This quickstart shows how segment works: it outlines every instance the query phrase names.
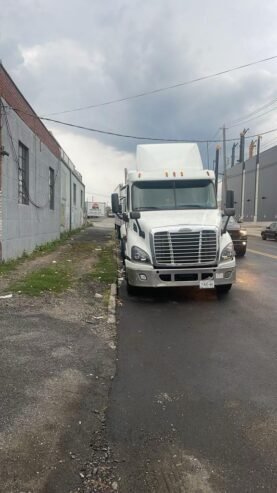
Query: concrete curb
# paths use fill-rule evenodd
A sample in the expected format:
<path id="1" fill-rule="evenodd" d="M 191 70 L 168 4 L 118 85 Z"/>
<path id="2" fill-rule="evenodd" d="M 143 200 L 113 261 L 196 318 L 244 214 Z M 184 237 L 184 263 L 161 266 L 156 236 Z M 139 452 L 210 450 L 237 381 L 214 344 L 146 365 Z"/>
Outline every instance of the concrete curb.
<path id="1" fill-rule="evenodd" d="M 117 287 L 115 283 L 111 285 L 111 286 L 108 309 L 108 317 L 107 322 L 110 324 L 115 324 L 116 322 L 116 301 Z"/>

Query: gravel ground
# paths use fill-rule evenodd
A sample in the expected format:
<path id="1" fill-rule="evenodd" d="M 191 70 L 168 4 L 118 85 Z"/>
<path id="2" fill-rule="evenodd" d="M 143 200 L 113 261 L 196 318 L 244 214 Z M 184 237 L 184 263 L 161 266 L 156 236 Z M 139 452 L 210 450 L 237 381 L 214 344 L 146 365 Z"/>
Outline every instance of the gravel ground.
<path id="1" fill-rule="evenodd" d="M 111 238 L 111 228 L 103 228 L 91 227 L 53 252 L 25 262 L 15 270 L 0 279 L 0 295 L 6 293 L 11 283 L 40 268 L 70 260 L 75 280 L 68 290 L 61 294 L 45 293 L 37 297 L 30 297 L 16 293 L 9 299 L 0 299 L 0 386 L 1 390 L 0 413 L 0 493 L 31 493 L 110 492 L 118 490 L 118 481 L 111 451 L 105 442 L 105 416 L 109 392 L 115 371 L 116 351 L 115 326 L 107 322 L 107 305 L 108 285 L 91 279 L 88 274 L 96 263 L 97 253 Z"/>

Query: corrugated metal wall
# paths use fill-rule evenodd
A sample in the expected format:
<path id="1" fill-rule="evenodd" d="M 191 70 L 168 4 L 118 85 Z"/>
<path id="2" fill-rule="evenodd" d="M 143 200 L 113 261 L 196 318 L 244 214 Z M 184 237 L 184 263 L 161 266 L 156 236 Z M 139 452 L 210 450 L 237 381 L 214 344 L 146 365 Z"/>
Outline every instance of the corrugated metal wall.
<path id="1" fill-rule="evenodd" d="M 257 221 L 269 221 L 277 219 L 277 145 L 259 154 L 260 156 L 259 188 L 258 193 L 258 202 Z M 244 208 L 241 203 L 242 195 L 242 164 L 240 163 L 227 170 L 228 189 L 234 190 L 236 215 L 238 217 L 242 215 L 242 211 L 244 212 L 243 217 L 245 221 L 254 221 L 256 174 L 256 155 L 254 157 L 245 161 L 245 177 L 244 200 Z"/>

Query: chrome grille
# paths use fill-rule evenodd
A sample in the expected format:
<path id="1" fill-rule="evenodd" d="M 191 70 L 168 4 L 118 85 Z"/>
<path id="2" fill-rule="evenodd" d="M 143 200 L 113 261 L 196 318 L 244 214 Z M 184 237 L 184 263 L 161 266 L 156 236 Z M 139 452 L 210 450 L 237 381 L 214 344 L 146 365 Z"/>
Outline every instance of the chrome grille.
<path id="1" fill-rule="evenodd" d="M 210 230 L 203 230 L 201 231 L 182 231 L 178 232 L 164 231 L 154 233 L 154 247 L 156 262 L 159 265 L 180 265 L 211 264 L 216 263 L 217 249 L 217 244 L 216 231 Z"/>

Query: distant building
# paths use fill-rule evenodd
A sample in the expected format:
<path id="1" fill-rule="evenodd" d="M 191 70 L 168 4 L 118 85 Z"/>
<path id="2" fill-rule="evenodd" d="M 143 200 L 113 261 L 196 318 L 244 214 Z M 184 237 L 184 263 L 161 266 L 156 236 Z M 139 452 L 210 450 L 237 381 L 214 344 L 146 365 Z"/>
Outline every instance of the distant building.
<path id="1" fill-rule="evenodd" d="M 25 252 L 31 252 L 37 246 L 60 237 L 61 232 L 80 227 L 84 222 L 85 189 L 81 176 L 64 152 L 55 138 L 47 129 L 26 100 L 2 65 L 0 64 L 0 235 L 0 261 L 6 260 L 20 256 Z"/>
<path id="2" fill-rule="evenodd" d="M 259 160 L 255 155 L 243 163 L 239 163 L 227 169 L 227 185 L 229 189 L 234 191 L 235 201 L 236 216 L 241 217 L 246 221 L 273 221 L 277 219 L 277 195 L 276 191 L 277 183 L 277 145 L 259 154 Z M 259 164 L 257 167 L 257 160 Z"/>

